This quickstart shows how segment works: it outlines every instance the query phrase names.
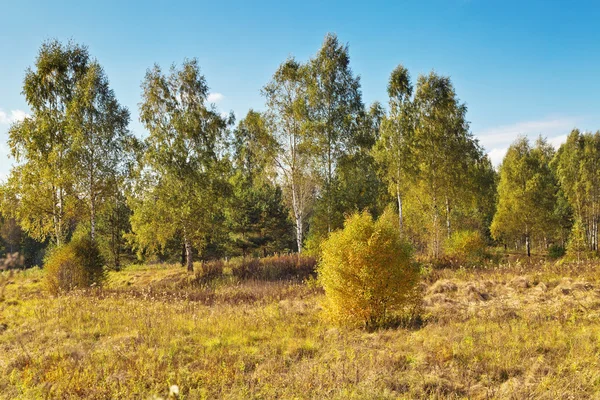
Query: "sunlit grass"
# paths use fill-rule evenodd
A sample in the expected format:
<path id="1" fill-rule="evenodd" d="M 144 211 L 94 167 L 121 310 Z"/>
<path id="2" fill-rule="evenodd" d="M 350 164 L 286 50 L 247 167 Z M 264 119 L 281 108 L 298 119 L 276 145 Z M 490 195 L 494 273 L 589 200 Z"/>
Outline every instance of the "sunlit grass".
<path id="1" fill-rule="evenodd" d="M 179 387 L 179 398 L 265 398 L 482 398 L 590 398 L 600 394 L 600 289 L 598 265 L 528 265 L 521 263 L 486 269 L 435 270 L 427 272 L 422 328 L 369 331 L 341 329 L 323 322 L 321 304 L 324 295 L 318 287 L 299 282 L 223 279 L 214 284 L 185 285 L 186 274 L 180 267 L 162 266 L 131 267 L 119 272 L 111 272 L 106 289 L 51 297 L 44 291 L 42 270 L 19 271 L 9 278 L 0 307 L 0 398 L 167 398 L 171 385 Z"/>

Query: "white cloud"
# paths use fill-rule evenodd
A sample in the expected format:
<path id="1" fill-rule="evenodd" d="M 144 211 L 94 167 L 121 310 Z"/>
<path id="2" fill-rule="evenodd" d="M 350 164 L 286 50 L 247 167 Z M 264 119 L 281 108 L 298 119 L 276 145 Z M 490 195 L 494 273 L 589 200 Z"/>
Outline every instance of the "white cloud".
<path id="1" fill-rule="evenodd" d="M 551 138 L 548 139 L 548 142 L 556 149 L 558 149 L 562 144 L 566 142 L 568 135 L 564 134 L 566 135 L 562 135 Z"/>
<path id="2" fill-rule="evenodd" d="M 11 124 L 15 122 L 21 121 L 28 117 L 29 115 L 25 112 L 21 110 L 11 110 L 9 114 L 1 109 L 0 110 L 0 124 Z"/>
<path id="3" fill-rule="evenodd" d="M 497 166 L 501 163 L 508 149 L 508 148 L 504 147 L 506 148 L 495 148 L 488 152 L 488 155 L 492 164 L 492 165 Z"/>
<path id="4" fill-rule="evenodd" d="M 209 93 L 209 95 L 207 97 L 207 101 L 210 103 L 217 103 L 223 100 L 224 96 L 223 94 L 216 92 L 214 93 Z"/>
<path id="5" fill-rule="evenodd" d="M 532 138 L 541 135 L 544 137 L 551 137 L 559 135 L 564 135 L 577 125 L 578 120 L 574 118 L 548 118 L 542 120 L 526 121 L 513 124 L 496 127 L 484 130 L 476 134 L 483 146 L 487 148 L 491 148 L 498 145 L 509 144 L 513 141 L 520 135 L 526 136 Z"/>
<path id="6" fill-rule="evenodd" d="M 577 118 L 569 117 L 550 117 L 545 119 L 539 120 L 525 121 L 507 125 L 486 129 L 475 134 L 481 144 L 487 151 L 493 165 L 496 166 L 500 164 L 510 144 L 519 136 L 525 136 L 534 141 L 540 135 L 543 137 L 548 138 L 548 142 L 557 148 L 566 140 L 567 134 L 581 121 Z"/>

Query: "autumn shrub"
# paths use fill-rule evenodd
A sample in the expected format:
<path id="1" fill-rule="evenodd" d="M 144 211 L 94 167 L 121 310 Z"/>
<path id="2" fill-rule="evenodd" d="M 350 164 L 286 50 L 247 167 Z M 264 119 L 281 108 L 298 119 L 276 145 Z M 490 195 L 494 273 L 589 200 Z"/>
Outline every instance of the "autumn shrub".
<path id="1" fill-rule="evenodd" d="M 277 279 L 304 279 L 315 273 L 316 265 L 316 259 L 312 256 L 308 256 L 296 254 L 291 254 L 289 255 L 283 255 L 268 257 L 261 259 L 261 263 L 263 267 L 263 274 L 266 279 L 276 280 Z"/>
<path id="2" fill-rule="evenodd" d="M 300 280 L 307 278 L 315 273 L 316 267 L 316 260 L 314 257 L 294 254 L 288 255 L 279 255 L 262 258 L 245 258 L 235 259 L 230 262 L 232 274 L 240 279 L 273 280 L 296 279 Z"/>
<path id="3" fill-rule="evenodd" d="M 199 282 L 208 282 L 216 279 L 222 276 L 225 264 L 223 260 L 212 260 L 210 261 L 206 261 L 202 262 L 200 270 L 197 274 Z"/>
<path id="4" fill-rule="evenodd" d="M 405 315 L 411 310 L 415 310 L 419 303 L 418 283 L 420 274 L 418 267 L 412 258 L 412 250 L 409 244 L 400 239 L 399 232 L 393 221 L 393 215 L 387 211 L 376 222 L 367 211 L 348 217 L 342 230 L 334 232 L 323 242 L 321 262 L 318 269 L 319 279 L 326 293 L 327 309 L 332 319 L 344 325 L 361 326 L 368 328 L 383 326 Z"/>
<path id="5" fill-rule="evenodd" d="M 57 293 L 74 289 L 101 285 L 105 279 L 104 262 L 97 244 L 88 237 L 79 237 L 74 239 L 69 243 L 53 250 L 47 258 L 45 263 L 47 287 L 51 293 Z"/>
<path id="6" fill-rule="evenodd" d="M 462 230 L 453 232 L 449 238 L 445 241 L 444 251 L 451 264 L 456 265 L 473 265 L 484 262 L 490 256 L 487 252 L 487 244 L 481 233 L 475 230 Z"/>
<path id="7" fill-rule="evenodd" d="M 233 259 L 229 262 L 231 269 L 233 277 L 234 276 L 241 279 L 250 279 L 255 278 L 257 279 L 260 273 L 260 262 L 258 258 L 248 257 L 239 258 Z"/>

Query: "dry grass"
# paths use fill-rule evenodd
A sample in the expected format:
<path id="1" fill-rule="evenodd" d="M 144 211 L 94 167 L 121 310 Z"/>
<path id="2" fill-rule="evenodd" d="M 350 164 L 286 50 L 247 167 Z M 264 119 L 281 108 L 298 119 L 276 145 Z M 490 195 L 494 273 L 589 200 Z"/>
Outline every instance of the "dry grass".
<path id="1" fill-rule="evenodd" d="M 481 270 L 429 270 L 424 279 L 425 298 L 424 325 L 418 329 L 388 329 L 371 333 L 334 327 L 321 321 L 322 292 L 317 286 L 296 281 L 243 281 L 229 275 L 201 284 L 177 267 L 135 267 L 110 274 L 107 288 L 52 298 L 42 291 L 42 270 L 21 271 L 6 279 L 4 301 L 0 302 L 0 398 L 86 398 L 95 399 L 167 397 L 170 385 L 178 385 L 182 399 L 245 398 L 308 398 L 359 399 L 416 398 L 583 399 L 600 397 L 600 267 L 594 264 L 576 265 L 530 265 L 518 262 Z"/>

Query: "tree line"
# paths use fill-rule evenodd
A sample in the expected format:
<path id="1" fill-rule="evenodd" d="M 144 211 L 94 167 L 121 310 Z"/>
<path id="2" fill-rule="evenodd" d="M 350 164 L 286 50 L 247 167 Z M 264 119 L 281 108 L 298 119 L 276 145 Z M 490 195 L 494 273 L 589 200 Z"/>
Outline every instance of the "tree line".
<path id="1" fill-rule="evenodd" d="M 241 256 L 262 256 L 284 252 L 318 252 L 321 241 L 340 228 L 350 213 L 366 210 L 376 218 L 389 208 L 396 213 L 398 233 L 419 253 L 435 259 L 444 258 L 444 244 L 458 232 L 474 231 L 493 243 L 530 253 L 532 247 L 545 251 L 552 246 L 583 252 L 598 251 L 600 135 L 574 130 L 557 152 L 541 137 L 532 146 L 525 137 L 514 141 L 497 171 L 470 130 L 466 104 L 459 99 L 450 78 L 433 72 L 413 78 L 401 64 L 389 76 L 387 105 L 363 103 L 360 78 L 350 68 L 349 47 L 329 33 L 317 53 L 307 61 L 287 58 L 261 90 L 265 103 L 264 111 L 250 110 L 237 124 L 234 114 L 223 115 L 208 101 L 209 87 L 196 59 L 188 59 L 167 69 L 154 64 L 142 80 L 139 119 L 149 134 L 140 139 L 129 130 L 130 111 L 119 103 L 102 67 L 83 45 L 50 41 L 43 44 L 33 66 L 26 71 L 22 90 L 32 115 L 10 127 L 8 142 L 15 165 L 1 189 L 2 241 L 5 253 L 31 252 L 29 264 L 38 263 L 45 247 L 61 246 L 76 235 L 85 235 L 99 245 L 108 262 L 118 269 L 124 256 L 144 259 L 179 260 L 192 271 L 194 259 Z"/>

